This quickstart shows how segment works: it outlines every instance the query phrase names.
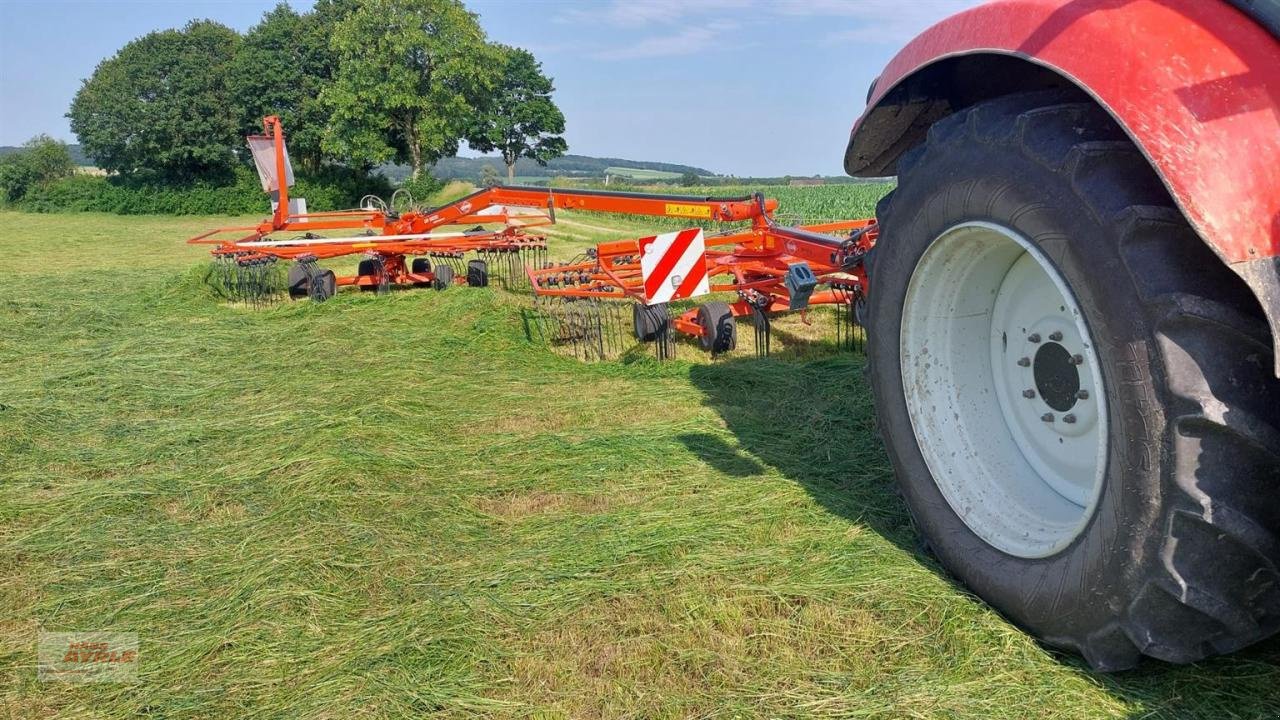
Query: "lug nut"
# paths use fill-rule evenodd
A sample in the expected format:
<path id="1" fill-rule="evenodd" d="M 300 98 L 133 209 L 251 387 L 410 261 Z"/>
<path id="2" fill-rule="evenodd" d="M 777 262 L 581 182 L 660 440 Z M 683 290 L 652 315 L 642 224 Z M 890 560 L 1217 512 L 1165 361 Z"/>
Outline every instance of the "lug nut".
<path id="1" fill-rule="evenodd" d="M 1039 343 L 1041 340 L 1041 336 L 1037 333 L 1032 333 L 1027 338 L 1029 342 L 1034 343 Z"/>
<path id="2" fill-rule="evenodd" d="M 1083 362 L 1083 357 L 1078 354 L 1074 354 L 1069 360 L 1070 365 L 1081 365 Z"/>
<path id="3" fill-rule="evenodd" d="M 1085 400 L 1089 398 L 1089 393 L 1086 389 L 1082 389 L 1077 392 L 1076 397 L 1081 400 Z"/>
<path id="4" fill-rule="evenodd" d="M 1050 423 L 1054 421 L 1054 417 L 1052 413 L 1046 413 L 1040 417 L 1042 421 Z"/>
<path id="5" fill-rule="evenodd" d="M 1076 416 L 1073 414 L 1068 414 L 1063 417 L 1063 421 L 1068 424 L 1074 424 L 1076 421 Z"/>
<path id="6" fill-rule="evenodd" d="M 1049 339 L 1053 341 L 1061 341 L 1063 338 L 1063 333 L 1056 331 L 1049 335 Z"/>
<path id="7" fill-rule="evenodd" d="M 1023 367 L 1029 367 L 1031 363 L 1030 359 L 1028 357 L 1024 357 L 1017 360 L 1017 365 Z"/>
<path id="8" fill-rule="evenodd" d="M 1022 395 L 1024 398 L 1031 399 L 1035 398 L 1036 394 L 1033 389 L 1027 389 L 1023 391 Z"/>

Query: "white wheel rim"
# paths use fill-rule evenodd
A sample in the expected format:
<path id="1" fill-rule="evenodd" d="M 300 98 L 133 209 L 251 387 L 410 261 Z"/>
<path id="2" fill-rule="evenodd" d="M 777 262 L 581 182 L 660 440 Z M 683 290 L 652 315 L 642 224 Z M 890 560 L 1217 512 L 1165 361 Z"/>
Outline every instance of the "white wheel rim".
<path id="1" fill-rule="evenodd" d="M 1067 284 L 1043 252 L 1012 230 L 985 222 L 969 222 L 950 228 L 931 243 L 913 273 L 904 302 L 900 337 L 901 367 L 906 405 L 918 445 L 940 492 L 964 523 L 985 542 L 1010 555 L 1031 558 L 1050 556 L 1068 546 L 1089 522 L 1101 491 L 1107 452 L 1107 408 L 1098 359 L 1087 325 Z"/>

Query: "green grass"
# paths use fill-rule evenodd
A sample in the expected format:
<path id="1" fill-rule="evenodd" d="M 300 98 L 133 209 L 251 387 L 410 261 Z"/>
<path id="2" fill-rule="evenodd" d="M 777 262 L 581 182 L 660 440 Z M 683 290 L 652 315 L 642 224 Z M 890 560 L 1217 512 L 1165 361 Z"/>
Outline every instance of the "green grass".
<path id="1" fill-rule="evenodd" d="M 197 281 L 205 251 L 179 240 L 225 219 L 0 214 L 0 704 L 11 717 L 685 717 L 860 717 L 889 718 L 1274 717 L 1280 710 L 1280 644 L 1273 641 L 1230 657 L 1180 669 L 1154 662 L 1116 677 L 1090 673 L 1076 658 L 1048 652 L 952 582 L 917 546 L 878 443 L 858 355 L 832 354 L 800 363 L 769 360 L 578 363 L 525 340 L 518 315 L 525 300 L 494 288 L 396 292 L 384 298 L 348 292 L 325 304 L 283 304 L 258 313 L 218 304 Z M 40 629 L 136 631 L 141 639 L 141 676 L 137 685 L 50 685 L 35 680 L 35 640 Z M 556 228 L 564 249 L 610 233 L 598 216 Z"/>

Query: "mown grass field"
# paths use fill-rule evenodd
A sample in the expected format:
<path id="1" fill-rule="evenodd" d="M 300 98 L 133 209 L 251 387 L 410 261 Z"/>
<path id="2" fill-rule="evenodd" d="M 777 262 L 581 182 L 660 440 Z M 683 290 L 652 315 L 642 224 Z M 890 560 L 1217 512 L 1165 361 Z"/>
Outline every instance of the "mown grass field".
<path id="1" fill-rule="evenodd" d="M 808 359 L 579 363 L 526 340 L 519 315 L 527 300 L 496 288 L 341 295 L 326 304 L 283 304 L 258 312 L 221 305 L 198 282 L 205 252 L 179 241 L 225 219 L 26 215 L 0 213 L 0 707 L 11 717 L 489 717 L 1256 718 L 1280 716 L 1280 642 L 1188 668 L 1149 663 L 1133 673 L 1093 675 L 1075 658 L 1046 651 L 954 583 L 918 548 L 877 441 L 859 355 L 827 352 Z M 39 630 L 137 632 L 142 643 L 137 684 L 65 685 L 37 681 L 35 646 Z M 611 233 L 607 218 L 566 216 L 551 238 L 567 252 Z M 645 227 L 627 219 L 618 234 Z"/>

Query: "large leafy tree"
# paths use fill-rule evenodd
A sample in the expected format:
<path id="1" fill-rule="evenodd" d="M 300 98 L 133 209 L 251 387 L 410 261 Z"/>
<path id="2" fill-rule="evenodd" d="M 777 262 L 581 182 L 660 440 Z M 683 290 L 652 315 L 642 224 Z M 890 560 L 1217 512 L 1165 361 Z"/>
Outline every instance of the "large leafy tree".
<path id="1" fill-rule="evenodd" d="M 209 20 L 193 21 L 183 29 L 153 32 L 124 46 L 116 55 L 98 65 L 91 77 L 85 81 L 73 100 L 68 117 L 86 153 L 103 169 L 131 176 L 149 176 L 174 181 L 227 176 L 236 161 L 231 148 L 238 143 L 238 122 L 228 88 L 228 72 L 241 38 L 234 30 Z"/>
<path id="2" fill-rule="evenodd" d="M 231 96 L 237 111 L 241 134 L 260 132 L 262 117 L 278 114 L 282 119 L 288 140 L 291 157 L 306 170 L 316 171 L 325 159 L 322 142 L 329 116 L 319 99 L 320 92 L 336 73 L 336 56 L 329 46 L 328 37 L 331 4 L 301 15 L 282 2 L 264 16 L 260 23 L 248 31 L 230 69 L 229 80 Z"/>
<path id="3" fill-rule="evenodd" d="M 567 152 L 567 144 L 561 136 L 565 129 L 565 117 L 550 97 L 554 89 L 552 80 L 543 74 L 540 64 L 529 51 L 498 45 L 503 61 L 503 73 L 497 87 L 484 103 L 468 136 L 468 145 L 482 152 L 499 151 L 507 168 L 507 181 L 513 182 L 516 162 L 522 157 L 532 159 L 542 165 Z"/>
<path id="4" fill-rule="evenodd" d="M 76 171 L 67 144 L 42 133 L 24 143 L 20 151 L 0 157 L 0 200 L 14 201 L 19 199 L 34 186 L 70 176 Z"/>
<path id="5" fill-rule="evenodd" d="M 454 154 L 474 119 L 476 108 L 498 79 L 497 51 L 486 39 L 476 17 L 456 0 L 364 0 L 333 29 L 332 45 L 338 54 L 338 73 L 321 97 L 331 112 L 329 131 L 322 146 L 329 152 L 355 164 L 373 164 L 394 160 L 410 164 L 415 179 L 434 161 Z"/>

